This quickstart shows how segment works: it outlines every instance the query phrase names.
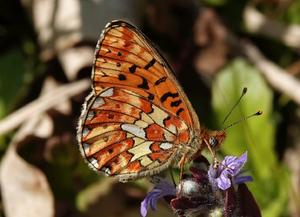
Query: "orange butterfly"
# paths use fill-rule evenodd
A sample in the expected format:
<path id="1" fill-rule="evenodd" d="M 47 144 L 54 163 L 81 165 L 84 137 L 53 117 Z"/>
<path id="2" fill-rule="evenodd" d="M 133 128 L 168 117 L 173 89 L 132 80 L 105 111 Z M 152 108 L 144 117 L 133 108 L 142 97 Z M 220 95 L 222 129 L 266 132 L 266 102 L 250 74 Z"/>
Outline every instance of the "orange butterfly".
<path id="1" fill-rule="evenodd" d="M 165 60 L 154 47 L 148 38 L 135 27 L 125 21 L 113 21 L 106 26 L 97 44 L 92 73 L 92 91 L 85 101 L 79 123 L 77 136 L 82 154 L 91 168 L 103 172 L 107 175 L 116 177 L 123 182 L 151 175 L 156 174 L 178 161 L 182 165 L 197 153 L 202 151 L 206 147 L 217 148 L 225 137 L 225 131 L 210 131 L 200 128 L 200 124 L 195 112 L 181 87 L 174 76 L 170 67 Z"/>

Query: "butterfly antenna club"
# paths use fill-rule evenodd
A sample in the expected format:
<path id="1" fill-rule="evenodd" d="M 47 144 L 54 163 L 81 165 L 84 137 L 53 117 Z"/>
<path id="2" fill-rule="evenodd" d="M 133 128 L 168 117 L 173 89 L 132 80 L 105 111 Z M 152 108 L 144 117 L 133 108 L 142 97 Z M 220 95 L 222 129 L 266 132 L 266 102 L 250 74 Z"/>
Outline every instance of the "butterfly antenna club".
<path id="1" fill-rule="evenodd" d="M 259 116 L 263 114 L 264 113 L 260 110 L 255 113 L 242 118 L 232 123 L 223 129 L 224 130 L 225 130 L 241 122 L 245 121 L 250 118 L 255 116 Z"/>

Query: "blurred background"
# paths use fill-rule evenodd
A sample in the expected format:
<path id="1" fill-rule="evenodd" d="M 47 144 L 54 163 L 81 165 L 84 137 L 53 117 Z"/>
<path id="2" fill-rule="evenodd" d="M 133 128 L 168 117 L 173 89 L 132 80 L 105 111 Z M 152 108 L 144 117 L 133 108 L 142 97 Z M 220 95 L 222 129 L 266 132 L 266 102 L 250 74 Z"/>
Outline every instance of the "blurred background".
<path id="1" fill-rule="evenodd" d="M 161 52 L 168 60 L 198 114 L 202 127 L 213 129 L 220 129 L 237 120 L 259 110 L 263 110 L 263 115 L 241 123 L 227 130 L 228 137 L 222 147 L 220 155 L 239 155 L 247 150 L 249 158 L 247 165 L 247 170 L 255 180 L 248 185 L 262 211 L 263 216 L 269 217 L 284 216 L 300 216 L 300 21 L 300 0 L 163 0 L 37 0 L 1 1 L 0 14 L 0 180 L 1 189 L 0 216 L 15 217 L 55 216 L 60 217 L 75 216 L 138 217 L 140 203 L 151 188 L 151 184 L 145 179 L 123 185 L 98 174 L 88 168 L 79 152 L 76 139 L 76 126 L 85 97 L 90 91 L 90 76 L 95 45 L 102 30 L 107 22 L 116 19 L 124 19 L 138 26 L 159 48 Z M 248 92 L 226 123 L 222 125 L 222 121 L 240 95 L 243 87 L 248 87 Z M 174 216 L 165 201 L 160 201 L 157 213 L 150 212 L 148 216 Z"/>

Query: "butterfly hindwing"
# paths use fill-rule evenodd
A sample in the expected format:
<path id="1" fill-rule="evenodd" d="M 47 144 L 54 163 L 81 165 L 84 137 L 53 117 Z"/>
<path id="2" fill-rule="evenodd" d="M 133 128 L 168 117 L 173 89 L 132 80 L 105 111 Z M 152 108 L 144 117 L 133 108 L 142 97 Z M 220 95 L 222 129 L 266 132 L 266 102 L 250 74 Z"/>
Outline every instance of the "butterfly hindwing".
<path id="1" fill-rule="evenodd" d="M 113 176 L 118 176 L 127 180 L 139 175 L 142 176 L 152 172 L 159 171 L 163 168 L 167 167 L 178 153 L 180 144 L 189 142 L 189 136 L 188 126 L 180 119 L 155 105 L 142 96 L 128 90 L 117 87 L 113 88 L 106 88 L 96 96 L 91 95 L 86 104 L 82 116 L 82 123 L 78 133 L 81 140 L 81 149 L 83 154 L 92 168 L 104 172 L 108 175 Z"/>

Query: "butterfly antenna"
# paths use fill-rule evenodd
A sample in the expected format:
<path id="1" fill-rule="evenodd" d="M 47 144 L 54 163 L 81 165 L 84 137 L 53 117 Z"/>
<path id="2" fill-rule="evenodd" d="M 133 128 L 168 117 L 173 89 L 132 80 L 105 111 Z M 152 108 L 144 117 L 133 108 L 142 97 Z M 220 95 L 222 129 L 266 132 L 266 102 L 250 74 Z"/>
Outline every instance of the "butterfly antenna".
<path id="1" fill-rule="evenodd" d="M 262 115 L 263 112 L 261 111 L 257 111 L 256 113 L 249 115 L 238 120 L 232 123 L 223 129 L 224 130 L 225 130 L 235 125 L 248 119 L 254 116 L 258 116 Z"/>
<path id="2" fill-rule="evenodd" d="M 246 93 L 247 92 L 247 88 L 245 86 L 242 91 L 242 93 L 238 100 L 237 101 L 232 107 L 230 111 L 228 113 L 224 119 L 222 123 L 222 127 L 226 121 L 233 111 L 237 106 L 240 102 L 243 97 Z"/>

